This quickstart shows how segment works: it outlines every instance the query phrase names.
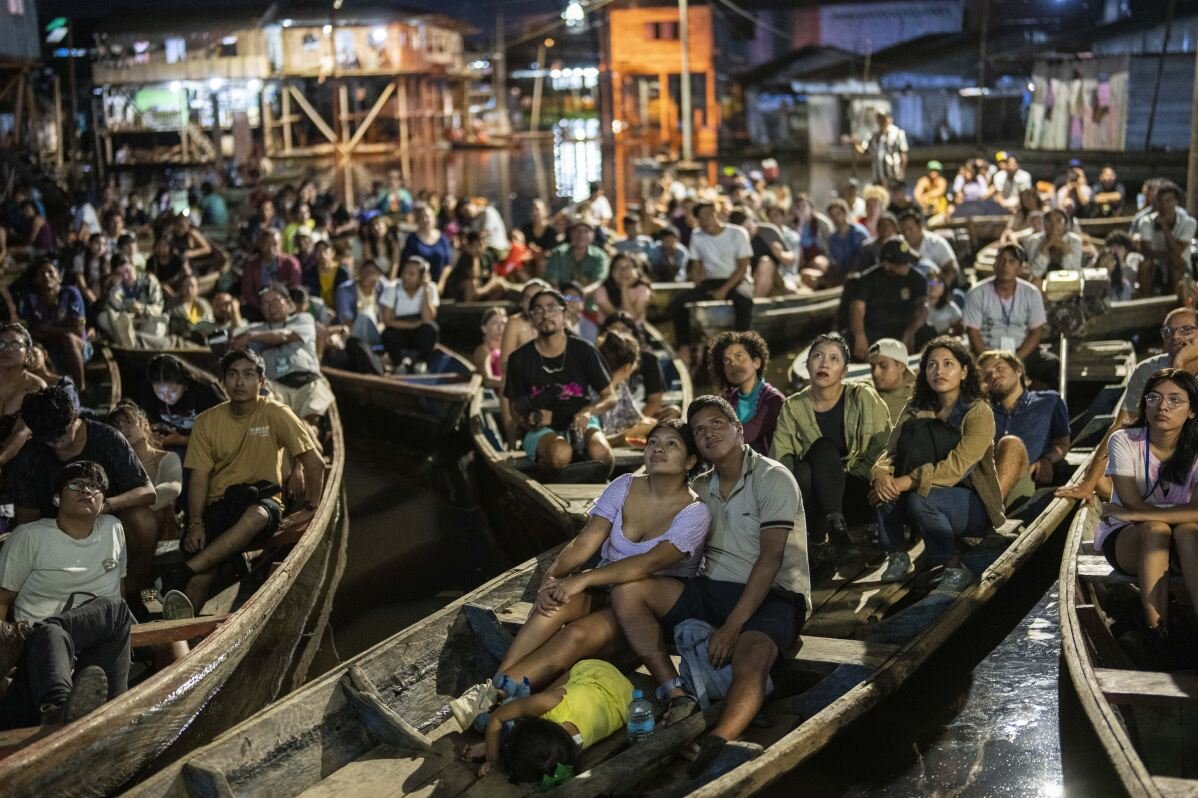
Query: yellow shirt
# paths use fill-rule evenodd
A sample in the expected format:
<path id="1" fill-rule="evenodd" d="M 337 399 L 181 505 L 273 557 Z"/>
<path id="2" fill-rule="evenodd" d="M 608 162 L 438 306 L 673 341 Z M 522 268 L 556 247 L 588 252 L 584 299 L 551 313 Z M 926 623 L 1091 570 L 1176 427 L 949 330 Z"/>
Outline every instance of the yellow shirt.
<path id="1" fill-rule="evenodd" d="M 185 468 L 205 470 L 210 473 L 207 502 L 211 503 L 223 497 L 228 487 L 266 480 L 282 484 L 282 452 L 286 452 L 294 457 L 316 448 L 307 428 L 289 408 L 271 399 L 259 398 L 255 410 L 244 416 L 234 416 L 228 401 L 197 415 L 187 449 Z"/>
<path id="2" fill-rule="evenodd" d="M 332 307 L 335 305 L 334 291 L 337 272 L 336 267 L 334 270 L 327 272 L 323 271 L 319 272 L 319 279 L 321 290 L 321 297 L 327 306 Z"/>
<path id="3" fill-rule="evenodd" d="M 582 660 L 571 668 L 564 689 L 566 693 L 559 704 L 541 717 L 559 724 L 569 722 L 576 727 L 582 739 L 582 748 L 585 749 L 623 728 L 626 724 L 628 707 L 632 699 L 632 684 L 616 667 L 603 660 Z"/>

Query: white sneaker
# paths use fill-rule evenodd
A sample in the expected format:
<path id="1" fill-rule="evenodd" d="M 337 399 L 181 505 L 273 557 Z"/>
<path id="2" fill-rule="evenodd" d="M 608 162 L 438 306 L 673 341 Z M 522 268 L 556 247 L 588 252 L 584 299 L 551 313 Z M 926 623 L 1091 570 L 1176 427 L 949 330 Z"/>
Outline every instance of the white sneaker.
<path id="1" fill-rule="evenodd" d="M 498 696 L 493 684 L 489 680 L 483 683 L 477 684 L 469 688 L 459 697 L 450 701 L 449 706 L 461 731 L 465 732 L 471 729 L 474 721 L 480 714 L 489 710 L 497 702 Z"/>
<path id="2" fill-rule="evenodd" d="M 413 365 L 412 373 L 418 375 L 424 375 L 428 373 L 428 364 L 423 361 L 418 361 Z"/>

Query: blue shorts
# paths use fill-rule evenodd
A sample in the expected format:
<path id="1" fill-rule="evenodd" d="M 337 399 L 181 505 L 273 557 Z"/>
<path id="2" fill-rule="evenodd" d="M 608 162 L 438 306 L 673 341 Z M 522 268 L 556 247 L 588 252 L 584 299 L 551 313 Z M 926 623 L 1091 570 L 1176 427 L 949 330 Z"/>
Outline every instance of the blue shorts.
<path id="1" fill-rule="evenodd" d="M 564 433 L 559 432 L 551 427 L 546 426 L 537 428 L 529 431 L 525 435 L 522 442 L 522 448 L 529 460 L 536 462 L 537 447 L 541 439 L 547 435 L 552 434 L 560 435 L 564 437 Z M 590 416 L 587 425 L 587 429 L 601 429 L 600 420 L 595 416 Z"/>
<path id="2" fill-rule="evenodd" d="M 745 588 L 744 584 L 716 580 L 700 575 L 683 581 L 684 587 L 675 604 L 660 621 L 667 640 L 672 640 L 674 627 L 685 620 L 695 618 L 702 620 L 717 628 L 721 627 L 735 608 Z M 767 636 L 778 648 L 779 653 L 785 653 L 794 642 L 802 628 L 806 617 L 806 601 L 805 596 L 773 587 L 741 631 L 757 631 Z"/>

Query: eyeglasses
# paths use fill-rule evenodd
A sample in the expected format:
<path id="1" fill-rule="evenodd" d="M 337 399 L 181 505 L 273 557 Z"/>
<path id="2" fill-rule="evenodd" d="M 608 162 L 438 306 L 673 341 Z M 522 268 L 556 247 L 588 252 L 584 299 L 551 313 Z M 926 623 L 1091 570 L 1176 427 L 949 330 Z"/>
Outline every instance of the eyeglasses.
<path id="1" fill-rule="evenodd" d="M 5 351 L 11 349 L 19 350 L 26 348 L 25 342 L 18 340 L 0 340 L 0 351 Z"/>
<path id="2" fill-rule="evenodd" d="M 1166 326 L 1162 327 L 1160 331 L 1162 338 L 1169 337 L 1177 335 L 1182 336 L 1188 336 L 1198 332 L 1198 326 L 1192 325 L 1181 325 L 1183 326 L 1173 327 Z"/>
<path id="3" fill-rule="evenodd" d="M 1143 397 L 1146 405 L 1150 407 L 1155 407 L 1159 405 L 1164 401 L 1169 409 L 1175 409 L 1190 403 L 1188 399 L 1174 395 L 1166 397 L 1159 393 L 1155 392 L 1150 392 Z"/>
<path id="4" fill-rule="evenodd" d="M 64 487 L 69 490 L 80 493 L 86 492 L 90 494 L 101 494 L 105 491 L 100 484 L 88 480 L 78 479 L 67 482 Z"/>
<path id="5" fill-rule="evenodd" d="M 538 317 L 561 314 L 564 309 L 560 306 L 556 304 L 550 306 L 540 306 L 530 309 L 529 313 L 530 317 L 536 318 Z"/>

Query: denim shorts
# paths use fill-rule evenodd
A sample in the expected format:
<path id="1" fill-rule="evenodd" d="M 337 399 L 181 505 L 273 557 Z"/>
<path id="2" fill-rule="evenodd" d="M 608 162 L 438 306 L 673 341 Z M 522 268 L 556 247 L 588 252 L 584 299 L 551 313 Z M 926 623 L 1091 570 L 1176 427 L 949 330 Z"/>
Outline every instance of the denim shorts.
<path id="1" fill-rule="evenodd" d="M 531 430 L 525 434 L 522 444 L 522 448 L 529 460 L 536 462 L 537 447 L 541 439 L 550 434 L 556 434 L 565 438 L 565 434 L 547 426 Z M 595 416 L 590 416 L 586 429 L 601 429 L 599 418 Z"/>

